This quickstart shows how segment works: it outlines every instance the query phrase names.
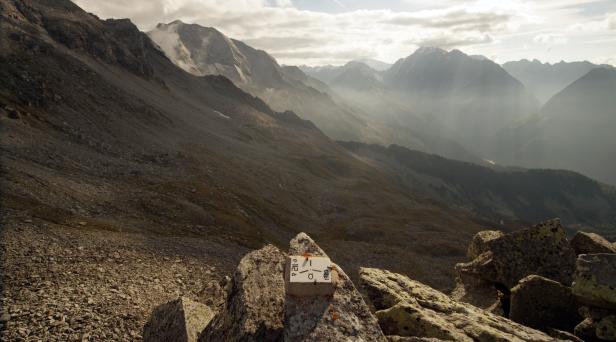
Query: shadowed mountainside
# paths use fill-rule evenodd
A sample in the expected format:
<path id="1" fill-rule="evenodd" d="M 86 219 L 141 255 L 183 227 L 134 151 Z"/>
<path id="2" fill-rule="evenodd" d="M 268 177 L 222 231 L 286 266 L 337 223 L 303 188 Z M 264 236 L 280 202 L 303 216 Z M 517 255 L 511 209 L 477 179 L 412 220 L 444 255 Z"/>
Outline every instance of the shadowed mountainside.
<path id="1" fill-rule="evenodd" d="M 510 129 L 504 130 L 495 136 L 494 150 L 491 157 L 495 160 L 505 164 L 544 168 L 562 168 L 576 171 L 610 184 L 616 184 L 616 139 L 612 131 L 616 123 L 616 68 L 595 68 L 560 92 L 547 102 L 538 114 Z"/>
<path id="2" fill-rule="evenodd" d="M 67 1 L 2 1 L 1 59 L 1 89 L 2 207 L 7 227 L 19 226 L 17 217 L 28 217 L 57 226 L 89 229 L 198 237 L 227 244 L 255 248 L 267 241 L 277 243 L 303 229 L 318 237 L 352 270 L 360 261 L 409 273 L 443 288 L 451 284 L 450 267 L 463 256 L 465 243 L 480 227 L 479 221 L 464 213 L 416 198 L 385 172 L 358 160 L 312 125 L 290 112 L 277 113 L 262 101 L 240 90 L 222 76 L 193 76 L 176 67 L 128 20 L 100 20 Z"/>
<path id="3" fill-rule="evenodd" d="M 520 169 L 496 169 L 447 159 L 393 145 L 386 147 L 349 142 L 340 143 L 361 158 L 389 170 L 398 176 L 408 189 L 417 195 L 432 199 L 460 209 L 465 209 L 492 221 L 508 223 L 512 220 L 523 220 L 527 222 L 547 217 L 560 217 L 566 222 L 570 234 L 579 229 L 593 230 L 605 234 L 611 238 L 616 238 L 613 228 L 616 223 L 616 189 L 602 184 L 574 172 L 562 170 Z"/>
<path id="4" fill-rule="evenodd" d="M 506 62 L 501 66 L 515 78 L 519 80 L 538 98 L 542 105 L 546 103 L 550 98 L 587 73 L 591 70 L 600 66 L 586 61 L 582 62 L 566 62 L 562 61 L 554 64 L 542 63 L 537 60 L 530 61 L 528 60 Z"/>
<path id="5" fill-rule="evenodd" d="M 365 105 L 356 105 L 354 98 L 350 101 L 334 92 L 325 84 L 296 67 L 282 67 L 265 51 L 256 49 L 238 40 L 229 38 L 213 28 L 176 21 L 168 24 L 160 24 L 148 34 L 166 55 L 177 65 L 187 71 L 196 75 L 222 75 L 228 77 L 240 88 L 262 99 L 275 110 L 282 111 L 291 110 L 303 118 L 311 121 L 333 139 L 360 141 L 370 143 L 386 144 L 395 143 L 415 149 L 443 155 L 452 158 L 481 163 L 481 159 L 469 152 L 458 143 L 441 135 L 434 135 L 427 132 L 418 124 L 420 120 L 409 120 L 402 121 L 385 120 L 380 116 L 390 116 L 389 111 L 371 104 Z M 345 79 L 336 71 L 342 85 L 351 83 L 366 91 L 365 77 L 355 78 L 356 69 L 360 68 L 369 76 L 373 76 L 373 69 L 361 62 L 352 62 L 342 68 L 349 77 Z M 378 83 L 369 88 L 373 90 L 378 89 Z M 396 111 L 402 107 L 393 105 Z M 410 111 L 405 107 L 404 114 Z M 405 116 L 413 116 L 412 112 Z"/>

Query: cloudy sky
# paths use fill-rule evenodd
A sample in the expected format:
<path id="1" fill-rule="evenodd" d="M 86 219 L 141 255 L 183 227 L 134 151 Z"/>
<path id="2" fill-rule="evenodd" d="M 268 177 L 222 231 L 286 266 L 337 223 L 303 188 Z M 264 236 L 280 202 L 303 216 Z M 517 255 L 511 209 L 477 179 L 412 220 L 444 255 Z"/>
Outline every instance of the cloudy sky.
<path id="1" fill-rule="evenodd" d="M 227 35 L 269 52 L 282 64 L 305 64 L 309 65 L 342 64 L 352 59 L 371 58 L 392 62 L 411 53 L 419 46 L 434 46 L 449 49 L 457 48 L 469 54 L 481 54 L 501 63 L 524 58 L 549 62 L 585 60 L 616 65 L 616 0 L 483 0 L 471 1 L 447 0 L 178 0 L 74 0 L 78 5 L 102 18 L 130 18 L 144 31 L 151 30 L 157 23 L 177 20 L 214 27 Z"/>

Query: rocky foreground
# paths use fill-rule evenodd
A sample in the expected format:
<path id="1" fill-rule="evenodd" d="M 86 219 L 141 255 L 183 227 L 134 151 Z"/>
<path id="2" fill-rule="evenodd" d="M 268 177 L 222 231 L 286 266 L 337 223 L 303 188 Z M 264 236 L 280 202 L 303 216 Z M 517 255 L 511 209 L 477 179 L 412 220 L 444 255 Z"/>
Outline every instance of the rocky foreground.
<path id="1" fill-rule="evenodd" d="M 507 234 L 495 231 L 486 231 L 478 234 L 469 247 L 470 262 L 458 265 L 458 287 L 450 296 L 403 275 L 376 268 L 359 269 L 360 288 L 356 287 L 346 273 L 335 264 L 339 277 L 333 296 L 293 296 L 285 293 L 284 266 L 287 254 L 271 245 L 245 255 L 232 276 L 220 282 L 208 284 L 210 301 L 206 304 L 182 297 L 161 305 L 152 314 L 143 331 L 144 340 L 149 341 L 560 341 L 616 341 L 616 247 L 596 234 L 579 233 L 569 242 L 558 220 L 552 220 L 527 229 Z M 326 256 L 325 252 L 306 234 L 301 233 L 290 242 L 289 255 L 307 255 Z"/>
<path id="2" fill-rule="evenodd" d="M 95 230 L 85 224 L 78 229 L 54 226 L 25 217 L 17 224 L 4 225 L 1 242 L 2 260 L 1 341 L 277 341 L 319 340 L 340 341 L 554 341 L 616 341 L 616 246 L 596 234 L 579 232 L 569 241 L 557 220 L 507 234 L 495 230 L 477 233 L 468 249 L 469 262 L 456 265 L 458 286 L 449 296 L 405 275 L 376 268 L 360 268 L 354 283 L 338 264 L 340 278 L 334 296 L 294 297 L 285 293 L 283 269 L 286 256 L 308 253 L 326 256 L 325 252 L 304 233 L 291 240 L 288 252 L 270 245 L 252 252 L 240 247 L 229 249 L 213 241 Z"/>
<path id="3" fill-rule="evenodd" d="M 86 224 L 75 227 L 67 227 L 24 216 L 18 220 L 2 221 L 0 233 L 0 288 L 0 341 L 138 341 L 142 339 L 143 324 L 156 305 L 181 296 L 189 297 L 201 302 L 208 302 L 202 292 L 205 284 L 222 279 L 233 270 L 247 248 L 190 237 L 180 237 L 98 230 Z"/>

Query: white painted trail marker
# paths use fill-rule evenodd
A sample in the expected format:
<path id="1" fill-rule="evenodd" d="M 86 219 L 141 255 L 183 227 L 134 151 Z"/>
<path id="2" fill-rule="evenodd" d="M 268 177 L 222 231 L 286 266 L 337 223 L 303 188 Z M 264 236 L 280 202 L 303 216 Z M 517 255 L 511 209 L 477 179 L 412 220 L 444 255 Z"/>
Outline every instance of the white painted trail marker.
<path id="1" fill-rule="evenodd" d="M 337 274 L 330 259 L 326 257 L 321 257 L 306 255 L 292 255 L 288 257 L 285 273 L 285 278 L 286 290 L 288 294 L 299 296 L 322 295 L 330 295 L 334 293 L 337 279 Z"/>

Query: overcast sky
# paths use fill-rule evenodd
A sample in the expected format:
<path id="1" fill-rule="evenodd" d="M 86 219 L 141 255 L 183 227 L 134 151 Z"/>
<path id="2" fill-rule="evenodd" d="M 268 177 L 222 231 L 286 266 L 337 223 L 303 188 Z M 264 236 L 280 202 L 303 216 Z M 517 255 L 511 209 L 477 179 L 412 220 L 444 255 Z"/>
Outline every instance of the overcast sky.
<path id="1" fill-rule="evenodd" d="M 178 19 L 183 21 L 217 28 L 227 35 L 269 52 L 282 64 L 305 64 L 309 65 L 342 64 L 352 59 L 371 58 L 392 62 L 411 53 L 419 46 L 437 46 L 448 50 L 457 48 L 469 54 L 481 54 L 500 63 L 525 58 L 549 62 L 585 60 L 616 65 L 616 0 L 488 0 L 470 1 L 446 0 L 169 0 L 74 0 L 78 5 L 102 18 L 131 18 L 142 31 L 148 31 L 160 22 L 168 22 Z"/>

